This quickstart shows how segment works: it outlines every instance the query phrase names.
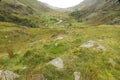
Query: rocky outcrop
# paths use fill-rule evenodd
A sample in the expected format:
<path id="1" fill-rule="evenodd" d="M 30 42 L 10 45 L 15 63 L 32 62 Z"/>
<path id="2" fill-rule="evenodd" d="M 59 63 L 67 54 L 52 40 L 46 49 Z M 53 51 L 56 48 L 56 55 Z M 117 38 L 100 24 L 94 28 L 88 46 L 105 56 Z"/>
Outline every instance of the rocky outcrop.
<path id="1" fill-rule="evenodd" d="M 19 75 L 15 73 L 11 72 L 13 71 L 5 70 L 0 70 L 0 80 L 15 80 L 20 77 L 19 76 Z"/>

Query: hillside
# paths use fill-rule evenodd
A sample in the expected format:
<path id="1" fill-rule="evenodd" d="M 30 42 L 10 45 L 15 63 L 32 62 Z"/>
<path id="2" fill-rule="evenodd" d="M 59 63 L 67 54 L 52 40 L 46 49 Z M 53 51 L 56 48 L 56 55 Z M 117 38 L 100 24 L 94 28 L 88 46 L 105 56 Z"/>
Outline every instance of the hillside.
<path id="1" fill-rule="evenodd" d="M 23 26 L 32 27 L 43 27 L 47 24 L 50 23 L 48 24 L 52 24 L 56 22 L 57 22 L 56 19 L 57 18 L 50 14 L 57 13 L 59 13 L 55 11 L 44 5 L 44 3 L 42 3 L 36 0 L 16 0 L 14 3 L 14 0 L 2 0 L 0 3 L 0 21 L 5 22 L 15 23 L 15 24 Z"/>
<path id="2" fill-rule="evenodd" d="M 78 5 L 70 9 L 74 9 L 78 10 L 80 15 L 79 16 L 79 21 L 84 21 L 88 23 L 92 23 L 95 22 L 97 24 L 120 24 L 120 13 L 119 15 L 120 11 L 120 4 L 119 0 L 86 0 L 84 1 Z"/>
<path id="3" fill-rule="evenodd" d="M 17 1 L 27 6 L 30 6 L 32 9 L 38 13 L 43 13 L 53 11 L 53 10 L 46 6 L 44 5 L 46 4 L 39 2 L 41 1 L 33 0 L 19 0 Z"/>

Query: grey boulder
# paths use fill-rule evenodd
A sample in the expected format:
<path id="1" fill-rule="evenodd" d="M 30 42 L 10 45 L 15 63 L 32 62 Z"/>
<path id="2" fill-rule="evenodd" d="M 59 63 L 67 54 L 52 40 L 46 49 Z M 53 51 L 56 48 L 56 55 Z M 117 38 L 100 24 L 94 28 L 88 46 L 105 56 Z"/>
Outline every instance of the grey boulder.
<path id="1" fill-rule="evenodd" d="M 55 59 L 54 59 L 51 61 L 49 63 L 56 67 L 60 69 L 63 68 L 64 68 L 63 60 L 59 57 Z"/>
<path id="2" fill-rule="evenodd" d="M 12 72 L 13 71 L 5 70 L 0 70 L 0 80 L 14 80 L 20 77 L 19 76 L 19 75 Z"/>

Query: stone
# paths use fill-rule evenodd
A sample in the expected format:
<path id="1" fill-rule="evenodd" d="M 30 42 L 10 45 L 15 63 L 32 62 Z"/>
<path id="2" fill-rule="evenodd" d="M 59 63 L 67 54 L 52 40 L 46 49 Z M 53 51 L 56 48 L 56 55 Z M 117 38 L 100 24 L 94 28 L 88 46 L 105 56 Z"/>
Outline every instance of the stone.
<path id="1" fill-rule="evenodd" d="M 79 72 L 74 72 L 74 74 L 75 80 L 80 80 L 80 77 L 81 73 Z"/>
<path id="2" fill-rule="evenodd" d="M 24 70 L 28 68 L 27 66 L 24 66 L 23 69 Z"/>
<path id="3" fill-rule="evenodd" d="M 63 68 L 64 68 L 63 60 L 59 57 L 55 59 L 54 59 L 51 61 L 49 63 L 60 69 Z"/>
<path id="4" fill-rule="evenodd" d="M 95 42 L 91 40 L 87 42 L 82 44 L 80 47 L 82 47 L 89 48 L 94 46 Z"/>
<path id="5" fill-rule="evenodd" d="M 13 71 L 4 70 L 0 70 L 0 80 L 14 80 L 20 77 L 19 76 L 19 75 L 12 72 Z"/>
<path id="6" fill-rule="evenodd" d="M 58 45 L 58 43 L 55 43 L 56 48 Z"/>
<path id="7" fill-rule="evenodd" d="M 90 40 L 87 42 L 82 44 L 80 47 L 89 48 L 93 47 L 94 50 L 99 49 L 103 50 L 101 51 L 106 51 L 107 49 L 105 47 L 98 43 L 94 41 Z"/>
<path id="8" fill-rule="evenodd" d="M 60 36 L 55 39 L 57 40 L 61 40 L 65 38 L 61 36 Z"/>
<path id="9" fill-rule="evenodd" d="M 59 19 L 58 18 L 59 21 L 53 24 L 59 24 L 63 22 L 63 20 Z"/>
<path id="10" fill-rule="evenodd" d="M 9 38 L 7 37 L 9 36 L 5 36 L 5 39 Z"/>

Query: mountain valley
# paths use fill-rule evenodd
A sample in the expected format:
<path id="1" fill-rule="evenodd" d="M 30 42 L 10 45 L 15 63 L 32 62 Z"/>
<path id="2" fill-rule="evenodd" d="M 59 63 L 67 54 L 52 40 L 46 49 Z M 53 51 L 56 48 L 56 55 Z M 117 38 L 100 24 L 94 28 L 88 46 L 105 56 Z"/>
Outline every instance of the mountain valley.
<path id="1" fill-rule="evenodd" d="M 70 8 L 64 9 L 55 8 L 55 9 L 51 8 L 46 4 L 36 0 L 1 0 L 0 3 L 0 80 L 120 80 L 120 5 L 119 0 L 85 0 L 80 4 Z"/>

